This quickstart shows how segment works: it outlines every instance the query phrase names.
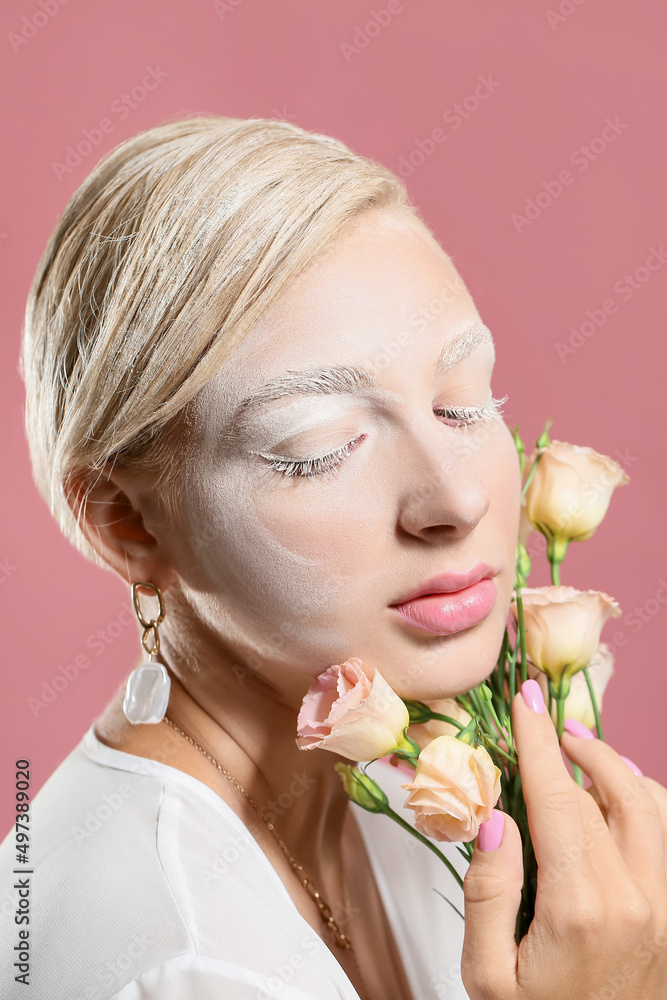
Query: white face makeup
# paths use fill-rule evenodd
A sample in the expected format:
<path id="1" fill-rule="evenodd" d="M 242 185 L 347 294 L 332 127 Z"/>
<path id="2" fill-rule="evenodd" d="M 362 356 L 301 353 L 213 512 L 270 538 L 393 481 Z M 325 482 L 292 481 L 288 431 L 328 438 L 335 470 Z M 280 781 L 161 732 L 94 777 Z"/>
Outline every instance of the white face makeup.
<path id="1" fill-rule="evenodd" d="M 368 212 L 353 223 L 345 237 L 301 275 L 244 341 L 195 400 L 191 446 L 183 476 L 182 519 L 165 540 L 182 589 L 197 618 L 220 639 L 221 661 L 249 662 L 275 684 L 303 692 L 314 675 L 352 655 L 377 667 L 403 696 L 430 699 L 464 691 L 491 671 L 500 646 L 512 589 L 519 512 L 520 468 L 511 435 L 492 403 L 493 346 L 472 301 L 447 256 L 411 213 L 400 209 Z M 482 560 L 496 568 L 497 604 L 479 624 L 448 636 L 420 633 L 398 623 L 389 605 L 436 573 L 467 571 Z M 282 396 L 245 407 L 243 420 L 232 421 L 241 402 L 278 378 Z M 299 371 L 309 392 L 287 389 L 286 380 Z M 440 355 L 455 363 L 435 374 Z M 327 370 L 317 383 L 316 370 Z"/>

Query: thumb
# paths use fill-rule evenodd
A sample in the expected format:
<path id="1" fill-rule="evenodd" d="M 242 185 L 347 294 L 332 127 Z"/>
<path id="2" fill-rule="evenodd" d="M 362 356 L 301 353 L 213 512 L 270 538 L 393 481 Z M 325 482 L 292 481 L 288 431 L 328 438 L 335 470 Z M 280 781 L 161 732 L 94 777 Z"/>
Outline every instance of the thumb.
<path id="1" fill-rule="evenodd" d="M 481 825 L 471 861 L 464 879 L 465 925 L 461 970 L 464 985 L 472 1000 L 478 997 L 504 997 L 512 995 L 516 987 L 517 948 L 514 935 L 523 882 L 523 867 L 521 835 L 515 821 L 507 814 L 494 809 L 488 822 Z"/>

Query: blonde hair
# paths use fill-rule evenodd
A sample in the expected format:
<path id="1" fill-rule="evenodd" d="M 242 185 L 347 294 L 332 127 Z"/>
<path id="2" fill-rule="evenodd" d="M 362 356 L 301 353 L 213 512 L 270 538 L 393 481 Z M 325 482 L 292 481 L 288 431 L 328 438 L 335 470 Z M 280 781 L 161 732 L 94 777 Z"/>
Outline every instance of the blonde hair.
<path id="1" fill-rule="evenodd" d="M 26 390 L 26 425 L 35 482 L 64 533 L 85 556 L 102 565 L 79 527 L 80 516 L 67 501 L 67 483 L 74 472 L 102 469 L 110 460 L 154 480 L 172 510 L 177 480 L 173 429 L 189 403 L 293 279 L 338 238 L 347 223 L 366 208 L 404 206 L 415 212 L 402 181 L 384 166 L 357 154 L 335 139 L 280 120 L 198 116 L 169 121 L 128 139 L 105 156 L 71 198 L 42 255 L 29 293 L 24 324 L 21 370 Z"/>

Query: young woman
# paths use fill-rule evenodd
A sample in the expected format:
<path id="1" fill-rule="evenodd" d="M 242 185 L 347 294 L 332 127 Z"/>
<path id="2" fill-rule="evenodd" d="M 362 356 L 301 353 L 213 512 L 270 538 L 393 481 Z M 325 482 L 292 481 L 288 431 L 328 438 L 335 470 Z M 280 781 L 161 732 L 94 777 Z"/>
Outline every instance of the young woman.
<path id="1" fill-rule="evenodd" d="M 516 450 L 491 389 L 495 345 L 459 275 L 391 172 L 331 139 L 275 120 L 200 117 L 167 123 L 124 142 L 100 163 L 69 203 L 40 262 L 27 307 L 23 358 L 29 439 L 36 482 L 63 530 L 82 552 L 131 584 L 154 667 L 130 679 L 35 798 L 30 992 L 9 945 L 3 951 L 3 997 L 180 1000 L 486 998 L 659 998 L 667 991 L 666 912 L 667 793 L 657 782 L 636 776 L 609 745 L 564 734 L 563 749 L 592 777 L 602 808 L 567 775 L 552 724 L 529 685 L 513 704 L 522 775 L 540 870 L 538 912 L 518 953 L 512 934 L 522 876 L 520 838 L 511 818 L 483 831 L 465 880 L 466 929 L 437 892 L 453 888 L 436 859 L 387 821 L 348 804 L 328 752 L 303 753 L 295 744 L 298 707 L 317 674 L 353 655 L 378 669 L 399 695 L 428 701 L 465 691 L 491 673 L 499 651 L 512 593 L 521 486 Z M 407 618 L 399 606 L 420 589 L 456 592 L 439 623 Z M 0 851 L 5 897 L 15 881 L 11 834 Z M 20 947 L 13 913 L 2 908 L 2 939 Z M 400 774 L 378 762 L 400 809 Z M 487 599 L 479 604 L 465 591 L 483 578 Z"/>

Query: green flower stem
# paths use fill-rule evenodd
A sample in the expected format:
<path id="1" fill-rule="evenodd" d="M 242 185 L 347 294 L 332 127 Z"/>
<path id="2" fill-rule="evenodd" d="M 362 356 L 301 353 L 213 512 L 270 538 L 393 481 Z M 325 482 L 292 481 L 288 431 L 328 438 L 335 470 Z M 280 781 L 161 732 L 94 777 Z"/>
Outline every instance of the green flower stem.
<path id="1" fill-rule="evenodd" d="M 551 535 L 547 535 L 547 557 L 551 567 L 551 572 L 552 584 L 556 586 L 560 585 L 560 565 L 564 559 L 568 550 L 569 542 L 569 538 L 555 537 Z"/>
<path id="2" fill-rule="evenodd" d="M 522 479 L 525 466 L 525 446 L 519 434 L 519 430 L 520 424 L 518 423 L 515 428 L 511 430 L 512 436 L 519 456 L 521 477 Z"/>
<path id="3" fill-rule="evenodd" d="M 523 603 L 521 595 L 521 588 L 516 588 L 516 597 L 518 617 L 518 628 L 521 656 L 521 677 L 522 683 L 528 679 L 526 646 L 525 625 Z"/>
<path id="4" fill-rule="evenodd" d="M 400 742 L 391 752 L 404 759 L 418 759 L 420 752 L 420 747 L 404 732 Z"/>
<path id="5" fill-rule="evenodd" d="M 496 670 L 494 670 L 493 675 L 500 683 L 498 685 L 498 694 L 502 699 L 504 696 L 504 689 L 502 684 L 503 672 L 505 664 L 507 659 L 510 642 L 509 630 L 506 625 L 505 629 L 501 649 L 499 656 Z"/>
<path id="6" fill-rule="evenodd" d="M 523 486 L 521 492 L 521 498 L 522 500 L 532 479 L 535 473 L 539 460 L 544 449 L 538 449 L 536 454 L 536 458 Z"/>
<path id="7" fill-rule="evenodd" d="M 521 906 L 517 915 L 520 920 L 528 905 L 528 880 L 525 875 L 528 871 L 528 863 L 532 846 L 530 837 L 523 835 L 523 867 L 524 875 L 523 884 L 521 887 Z M 524 823 L 520 823 L 520 829 L 526 830 L 528 826 L 525 810 L 523 812 Z M 516 815 L 514 819 L 520 819 Z"/>
<path id="8" fill-rule="evenodd" d="M 469 693 L 474 706 L 474 710 L 471 714 L 478 716 L 481 716 L 489 731 L 491 731 L 491 720 L 489 712 L 489 706 L 486 700 L 480 696 L 477 691 L 473 688 Z"/>
<path id="9" fill-rule="evenodd" d="M 505 728 L 509 736 L 509 743 L 510 747 L 514 747 L 514 740 L 512 724 L 510 716 L 505 716 Z"/>
<path id="10" fill-rule="evenodd" d="M 489 740 L 489 743 L 493 746 L 493 750 L 499 754 L 511 763 L 516 766 L 518 766 L 518 761 L 516 757 L 511 755 L 506 752 L 493 741 Z"/>
<path id="11" fill-rule="evenodd" d="M 579 766 L 572 762 L 572 766 L 573 776 L 577 784 L 583 787 L 583 774 Z"/>
<path id="12" fill-rule="evenodd" d="M 463 888 L 463 881 L 459 873 L 441 851 L 437 848 L 433 842 L 419 832 L 388 806 L 385 806 L 383 811 L 385 815 L 389 816 L 404 829 L 428 847 L 447 867 L 461 888 Z"/>
<path id="13" fill-rule="evenodd" d="M 412 755 L 405 754 L 394 750 L 394 752 L 384 756 L 388 757 L 395 756 L 399 758 L 416 769 L 418 759 Z M 381 758 L 375 758 L 374 760 L 383 759 Z M 375 762 L 372 761 L 368 763 Z"/>
<path id="14" fill-rule="evenodd" d="M 511 704 L 516 693 L 516 659 L 520 644 L 520 638 L 517 633 L 515 644 L 507 661 L 509 688 L 509 703 Z"/>
<path id="15" fill-rule="evenodd" d="M 434 891 L 444 899 L 448 904 L 461 918 L 463 920 L 465 919 L 464 916 L 456 906 L 442 893 L 433 886 Z"/>
<path id="16" fill-rule="evenodd" d="M 509 649 L 510 639 L 509 629 L 508 629 L 506 624 L 505 628 L 505 632 L 503 636 L 503 643 L 500 649 L 500 654 L 498 658 L 498 666 L 502 669 L 505 665 L 505 661 L 507 658 L 507 650 Z"/>
<path id="17" fill-rule="evenodd" d="M 529 873 L 534 867 L 534 850 L 529 831 L 524 803 L 522 818 L 517 818 L 520 829 L 526 832 L 523 837 L 523 852 L 524 882 L 522 886 L 522 904 L 517 915 L 517 921 L 514 935 L 520 940 L 527 931 L 531 920 L 534 907 L 534 900 L 529 892 Z"/>
<path id="18" fill-rule="evenodd" d="M 602 725 L 599 708 L 590 677 L 588 671 L 588 666 L 583 669 L 584 675 L 587 685 L 593 709 L 598 738 L 604 741 Z"/>
<path id="19" fill-rule="evenodd" d="M 462 723 L 446 715 L 435 712 L 431 712 L 431 718 L 436 720 L 445 722 L 455 726 L 459 731 L 461 731 L 466 728 Z"/>
<path id="20" fill-rule="evenodd" d="M 559 740 L 564 730 L 564 698 L 560 696 L 556 697 L 557 709 L 557 732 Z"/>
<path id="21" fill-rule="evenodd" d="M 471 703 L 469 698 L 465 695 L 456 695 L 456 700 L 471 716 L 475 713 Z"/>
<path id="22" fill-rule="evenodd" d="M 565 685 L 565 669 L 561 675 L 558 690 L 556 694 L 557 712 L 557 722 L 556 726 L 559 742 L 564 730 L 564 718 L 565 696 L 563 693 L 563 689 Z M 568 690 L 569 688 L 569 681 L 568 683 Z"/>
<path id="23" fill-rule="evenodd" d="M 490 712 L 497 727 L 498 731 L 497 735 L 500 739 L 500 737 L 505 738 L 504 728 L 498 716 L 495 708 L 493 704 L 489 703 L 488 707 Z M 495 734 L 491 734 L 495 736 Z"/>

